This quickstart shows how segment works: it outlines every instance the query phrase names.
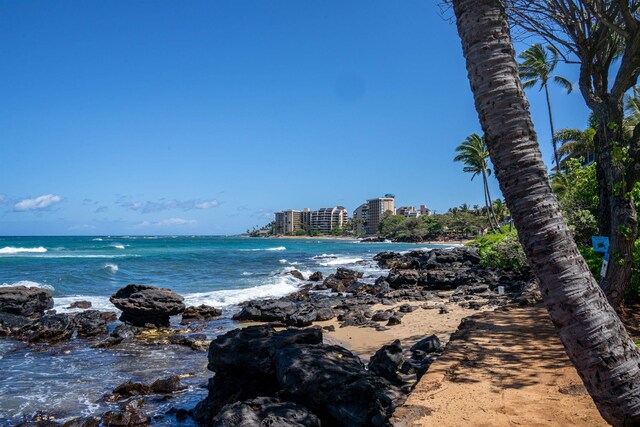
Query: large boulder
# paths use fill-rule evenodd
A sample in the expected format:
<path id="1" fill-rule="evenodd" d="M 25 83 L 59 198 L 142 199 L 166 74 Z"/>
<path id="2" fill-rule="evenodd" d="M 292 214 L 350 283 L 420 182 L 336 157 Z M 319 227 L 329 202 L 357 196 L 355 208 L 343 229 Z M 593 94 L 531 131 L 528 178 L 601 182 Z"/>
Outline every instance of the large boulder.
<path id="1" fill-rule="evenodd" d="M 58 314 L 54 315 L 47 315 L 40 318 L 35 321 L 24 326 L 17 334 L 20 339 L 34 343 L 44 342 L 49 343 L 53 343 L 72 338 L 74 331 L 74 324 L 71 316 L 67 314 Z"/>
<path id="2" fill-rule="evenodd" d="M 14 286 L 8 287 L 0 287 L 0 312 L 10 313 L 15 315 L 26 316 L 42 315 L 47 310 L 53 308 L 53 299 L 50 291 L 46 289 L 36 287 Z"/>
<path id="3" fill-rule="evenodd" d="M 403 354 L 403 350 L 398 339 L 393 342 L 380 348 L 371 359 L 368 365 L 368 370 L 373 373 L 384 378 L 394 384 L 399 386 L 403 385 L 403 380 L 399 373 L 405 360 Z"/>
<path id="4" fill-rule="evenodd" d="M 213 427 L 264 427 L 268 426 L 289 427 L 320 427 L 320 421 L 317 416 L 304 407 L 290 402 L 282 402 L 277 399 L 268 397 L 257 397 L 257 398 L 224 406 L 220 412 L 215 416 L 212 422 Z"/>
<path id="5" fill-rule="evenodd" d="M 314 345 L 295 344 L 281 349 L 276 354 L 276 375 L 282 390 L 282 396 L 308 407 L 327 421 L 327 425 L 347 426 L 351 427 L 375 425 L 384 425 L 403 394 L 382 378 L 366 372 L 359 358 L 342 347 L 322 344 Z"/>
<path id="6" fill-rule="evenodd" d="M 219 336 L 211 342 L 208 355 L 208 369 L 214 372 L 232 372 L 239 373 L 243 376 L 256 375 L 271 375 L 276 371 L 272 360 L 273 356 L 278 349 L 294 344 L 317 344 L 322 342 L 322 333 L 320 328 L 313 328 L 298 330 L 291 329 L 277 332 L 272 327 L 266 325 L 262 326 L 253 326 L 228 332 Z"/>
<path id="7" fill-rule="evenodd" d="M 143 326 L 146 324 L 152 324 L 158 326 L 168 326 L 170 316 L 182 313 L 185 309 L 182 297 L 167 288 L 160 288 L 152 286 L 134 284 L 130 284 L 116 292 L 110 299 L 113 304 L 123 312 L 120 318 L 121 321 L 138 326 Z"/>

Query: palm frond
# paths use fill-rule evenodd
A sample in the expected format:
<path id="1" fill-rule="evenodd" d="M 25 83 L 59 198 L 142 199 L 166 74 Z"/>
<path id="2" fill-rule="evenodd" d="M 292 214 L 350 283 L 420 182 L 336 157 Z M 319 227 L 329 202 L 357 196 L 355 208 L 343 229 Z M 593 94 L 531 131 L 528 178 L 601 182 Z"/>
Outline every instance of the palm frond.
<path id="1" fill-rule="evenodd" d="M 563 77 L 559 76 L 554 76 L 554 82 L 567 90 L 567 93 L 571 93 L 573 89 L 573 86 L 571 82 L 567 79 Z"/>

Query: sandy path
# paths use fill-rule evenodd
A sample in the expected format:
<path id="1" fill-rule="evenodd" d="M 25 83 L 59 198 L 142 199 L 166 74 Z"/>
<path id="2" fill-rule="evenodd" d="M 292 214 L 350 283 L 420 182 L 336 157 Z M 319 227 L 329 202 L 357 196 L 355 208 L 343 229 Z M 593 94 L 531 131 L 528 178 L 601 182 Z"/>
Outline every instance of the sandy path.
<path id="1" fill-rule="evenodd" d="M 404 302 L 392 306 L 376 305 L 372 306 L 372 311 L 396 308 L 400 305 L 406 304 L 417 306 L 417 310 L 405 314 L 400 325 L 391 326 L 385 331 L 378 331 L 369 327 L 340 327 L 336 319 L 324 322 L 314 322 L 314 326 L 325 326 L 332 325 L 336 328 L 334 332 L 323 332 L 325 342 L 342 345 L 356 354 L 366 363 L 374 353 L 384 345 L 389 344 L 396 339 L 400 339 L 402 347 L 407 349 L 420 340 L 433 334 L 437 335 L 443 345 L 449 341 L 450 336 L 457 328 L 463 318 L 479 313 L 477 310 L 462 308 L 456 304 L 445 304 L 449 313 L 439 314 L 438 306 L 442 305 L 442 302 Z M 421 308 L 425 306 L 430 307 L 429 309 Z M 382 326 L 387 322 L 380 322 Z"/>
<path id="2" fill-rule="evenodd" d="M 434 363 L 409 397 L 404 407 L 397 411 L 394 420 L 396 426 L 436 426 L 440 427 L 469 425 L 480 426 L 607 426 L 584 389 L 580 379 L 567 357 L 544 308 L 530 307 L 484 313 L 471 317 L 470 327 L 465 327 L 459 337 L 450 342 L 444 354 Z"/>

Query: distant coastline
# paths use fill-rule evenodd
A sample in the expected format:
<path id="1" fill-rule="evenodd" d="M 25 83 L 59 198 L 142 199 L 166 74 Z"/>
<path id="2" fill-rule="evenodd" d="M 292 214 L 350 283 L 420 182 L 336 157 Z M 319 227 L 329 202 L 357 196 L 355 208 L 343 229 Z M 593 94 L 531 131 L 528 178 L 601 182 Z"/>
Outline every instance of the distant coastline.
<path id="1" fill-rule="evenodd" d="M 286 235 L 276 236 L 254 236 L 244 235 L 241 237 L 245 237 L 259 239 L 276 239 L 299 240 L 349 240 L 353 241 L 355 240 L 360 241 L 363 243 L 378 243 L 376 242 L 366 242 L 361 238 L 350 236 L 290 236 Z M 410 244 L 421 245 L 427 244 L 432 245 L 465 245 L 473 241 L 473 239 L 459 239 L 437 240 L 430 240 L 415 242 L 407 242 L 395 241 L 392 239 L 388 239 L 386 243 Z"/>

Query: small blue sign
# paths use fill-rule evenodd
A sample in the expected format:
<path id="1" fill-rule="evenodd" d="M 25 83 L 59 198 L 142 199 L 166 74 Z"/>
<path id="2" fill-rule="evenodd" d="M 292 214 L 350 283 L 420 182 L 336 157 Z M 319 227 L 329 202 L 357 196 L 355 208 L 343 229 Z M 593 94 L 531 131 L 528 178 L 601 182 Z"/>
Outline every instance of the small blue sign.
<path id="1" fill-rule="evenodd" d="M 605 254 L 609 252 L 609 238 L 605 236 L 592 236 L 592 242 L 593 248 L 595 252 L 605 253 Z"/>

